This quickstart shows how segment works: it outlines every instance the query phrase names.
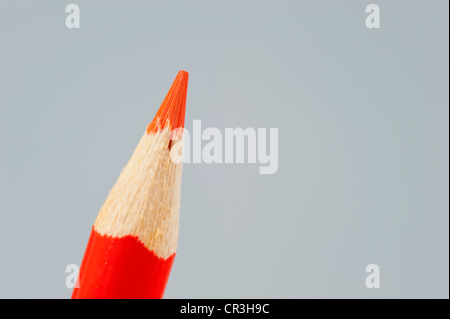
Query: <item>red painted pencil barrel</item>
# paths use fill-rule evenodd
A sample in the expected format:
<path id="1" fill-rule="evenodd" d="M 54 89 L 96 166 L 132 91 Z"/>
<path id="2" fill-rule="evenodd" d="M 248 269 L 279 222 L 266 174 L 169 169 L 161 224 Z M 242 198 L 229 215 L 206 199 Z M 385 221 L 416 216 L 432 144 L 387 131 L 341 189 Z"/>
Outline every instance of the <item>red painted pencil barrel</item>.
<path id="1" fill-rule="evenodd" d="M 80 269 L 78 282 L 79 288 L 74 288 L 72 296 L 73 299 L 155 299 L 163 297 L 164 292 L 175 256 L 174 254 L 165 260 L 156 256 L 153 252 L 147 249 L 136 237 L 128 236 L 117 238 L 99 235 L 93 228 L 90 237 Z"/>

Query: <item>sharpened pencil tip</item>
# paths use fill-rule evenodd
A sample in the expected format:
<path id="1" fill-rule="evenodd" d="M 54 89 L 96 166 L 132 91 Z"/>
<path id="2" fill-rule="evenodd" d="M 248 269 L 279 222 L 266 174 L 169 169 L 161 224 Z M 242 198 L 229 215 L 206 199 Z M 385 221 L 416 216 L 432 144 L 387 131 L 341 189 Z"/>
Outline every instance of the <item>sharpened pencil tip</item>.
<path id="1" fill-rule="evenodd" d="M 178 72 L 178 73 L 171 87 L 152 122 L 147 126 L 147 134 L 152 132 L 155 133 L 168 127 L 169 129 L 184 128 L 186 100 L 188 81 L 189 73 L 182 70 Z"/>

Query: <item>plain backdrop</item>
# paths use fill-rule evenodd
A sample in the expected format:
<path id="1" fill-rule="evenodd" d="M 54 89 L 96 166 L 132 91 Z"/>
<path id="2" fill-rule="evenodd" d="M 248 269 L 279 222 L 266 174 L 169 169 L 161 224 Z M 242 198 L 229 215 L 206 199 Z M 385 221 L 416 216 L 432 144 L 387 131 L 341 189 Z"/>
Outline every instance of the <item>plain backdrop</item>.
<path id="1" fill-rule="evenodd" d="M 72 292 L 65 285 L 67 264 L 80 264 L 92 225 L 105 198 L 157 110 L 179 69 L 190 72 L 185 126 L 192 131 L 192 120 L 201 119 L 203 128 L 279 128 L 279 168 L 275 175 L 259 175 L 257 164 L 185 164 L 183 175 L 179 247 L 165 297 L 170 298 L 409 298 L 449 296 L 449 193 L 448 1 L 187 1 L 24 1 L 0 0 L 0 298 L 69 298 Z M 374 2 L 381 7 L 381 29 L 366 29 L 366 5 Z M 81 6 L 81 29 L 67 29 L 65 8 L 71 2 Z M 377 264 L 381 272 L 381 288 L 366 289 L 366 265 Z"/>

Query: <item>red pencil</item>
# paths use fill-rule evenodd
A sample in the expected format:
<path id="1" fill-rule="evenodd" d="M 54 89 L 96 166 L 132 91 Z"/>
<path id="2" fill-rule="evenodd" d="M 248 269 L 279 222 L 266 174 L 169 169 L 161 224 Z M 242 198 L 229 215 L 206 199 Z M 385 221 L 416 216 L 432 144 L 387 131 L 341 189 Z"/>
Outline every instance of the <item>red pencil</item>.
<path id="1" fill-rule="evenodd" d="M 179 210 L 182 164 L 171 160 L 170 151 L 173 143 L 180 141 L 180 132 L 184 127 L 184 123 L 188 76 L 188 72 L 180 71 L 156 115 L 141 139 L 128 163 L 124 168 L 102 207 L 92 229 L 80 270 L 78 281 L 78 288 L 74 288 L 72 298 L 162 298 L 177 249 Z"/>

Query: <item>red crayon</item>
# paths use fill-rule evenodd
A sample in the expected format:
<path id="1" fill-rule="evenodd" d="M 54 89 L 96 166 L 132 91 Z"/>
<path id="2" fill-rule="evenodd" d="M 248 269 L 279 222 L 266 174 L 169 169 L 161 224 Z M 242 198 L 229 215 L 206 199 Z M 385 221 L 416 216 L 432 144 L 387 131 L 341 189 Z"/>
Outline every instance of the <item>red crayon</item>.
<path id="1" fill-rule="evenodd" d="M 102 207 L 94 224 L 80 269 L 77 288 L 73 290 L 72 299 L 85 298 L 119 298 L 123 299 L 134 298 L 162 298 L 169 276 L 176 252 L 177 245 L 182 162 L 172 160 L 170 152 L 174 143 L 182 142 L 180 132 L 184 127 L 184 123 L 188 76 L 188 72 L 180 71 L 156 115 L 141 139 L 128 163 L 124 168 Z"/>

